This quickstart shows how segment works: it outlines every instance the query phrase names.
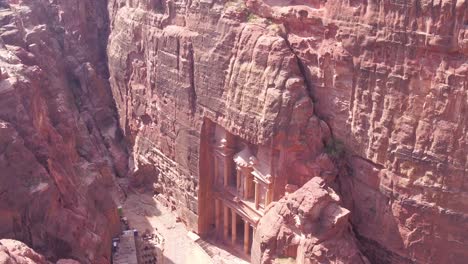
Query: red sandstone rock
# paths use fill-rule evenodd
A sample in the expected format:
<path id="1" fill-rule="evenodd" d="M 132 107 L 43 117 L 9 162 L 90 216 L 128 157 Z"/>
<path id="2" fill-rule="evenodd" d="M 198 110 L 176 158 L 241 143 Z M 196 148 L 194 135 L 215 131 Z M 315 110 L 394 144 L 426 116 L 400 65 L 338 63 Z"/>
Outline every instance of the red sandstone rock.
<path id="1" fill-rule="evenodd" d="M 289 42 L 303 65 L 305 75 L 316 99 L 315 110 L 330 126 L 334 136 L 343 142 L 348 153 L 348 164 L 353 170 L 339 175 L 343 200 L 352 213 L 351 220 L 364 250 L 373 261 L 380 263 L 464 263 L 468 249 L 467 235 L 468 225 L 466 197 L 468 193 L 466 184 L 468 148 L 466 85 L 468 73 L 465 24 L 468 14 L 467 1 L 320 1 L 299 5 L 283 4 L 260 0 L 247 2 L 252 12 L 284 24 Z"/>
<path id="2" fill-rule="evenodd" d="M 14 238 L 22 241 L 52 260 L 64 257 L 78 258 L 83 263 L 108 263 L 110 255 L 110 240 L 118 227 L 118 215 L 110 193 L 114 190 L 114 175 L 118 173 L 125 174 L 125 154 L 122 149 L 107 77 L 105 53 L 106 17 L 106 7 L 103 1 L 66 1 L 24 0 L 3 2 L 0 11 L 0 65 L 2 69 L 0 81 L 0 238 Z"/>
<path id="3" fill-rule="evenodd" d="M 9 239 L 0 239 L 0 263 L 5 264 L 50 264 L 44 257 L 33 250 L 23 243 L 21 242 Z"/>
<path id="4" fill-rule="evenodd" d="M 105 1 L 80 1 L 13 0 L 0 3 L 0 183 L 0 236 L 19 238 L 50 257 L 73 256 L 85 262 L 106 262 L 111 231 L 103 227 L 117 227 L 117 215 L 109 193 L 114 187 L 114 174 L 125 176 L 127 159 L 113 109 L 113 98 L 116 102 L 120 125 L 130 148 L 133 184 L 145 188 L 154 185 L 192 230 L 201 231 L 208 225 L 204 221 L 211 190 L 207 186 L 210 164 L 203 155 L 214 139 L 204 137 L 203 128 L 212 121 L 256 148 L 273 173 L 276 188 L 274 200 L 280 200 L 286 186 L 289 192 L 316 177 L 320 177 L 340 194 L 342 204 L 337 203 L 330 190 L 313 187 L 315 193 L 305 194 L 300 189 L 293 194 L 313 202 L 293 205 L 312 212 L 297 226 L 280 219 L 295 212 L 275 212 L 273 206 L 261 222 L 275 224 L 273 229 L 263 231 L 271 241 L 263 252 L 256 245 L 255 262 L 280 256 L 287 244 L 296 244 L 289 236 L 295 232 L 312 234 L 300 245 L 299 256 L 311 253 L 311 259 L 320 263 L 331 257 L 359 256 L 355 241 L 370 260 L 377 263 L 464 263 L 468 253 L 467 156 L 467 65 L 468 43 L 466 26 L 468 2 L 460 0 L 426 1 L 371 0 L 286 1 L 256 0 L 223 2 L 215 1 L 187 1 L 110 0 L 106 11 Z M 330 220 L 344 205 L 348 210 L 357 241 L 340 220 L 337 229 L 324 224 L 324 233 L 309 229 L 317 224 L 310 222 L 318 215 Z M 111 95 L 109 89 L 105 45 L 108 49 Z M 323 199 L 331 207 L 320 208 Z M 343 142 L 344 154 L 338 148 Z"/>
<path id="5" fill-rule="evenodd" d="M 295 192 L 286 196 L 270 206 L 258 224 L 252 248 L 252 263 L 275 263 L 283 259 L 292 258 L 294 263 L 351 263 L 355 264 L 364 263 L 369 263 L 365 257 L 361 254 L 357 246 L 356 240 L 352 234 L 348 220 L 350 212 L 339 205 L 339 197 L 334 191 L 327 187 L 322 179 L 315 177 Z"/>
<path id="6" fill-rule="evenodd" d="M 63 259 L 59 260 L 56 264 L 80 264 L 80 262 L 70 259 Z"/>
<path id="7" fill-rule="evenodd" d="M 351 212 L 351 221 L 363 251 L 376 263 L 463 263 L 468 251 L 467 236 L 466 171 L 467 163 L 467 57 L 465 24 L 468 10 L 466 1 L 305 1 L 268 1 L 258 0 L 222 2 L 213 1 L 159 2 L 114 0 L 109 3 L 112 27 L 108 49 L 112 88 L 120 117 L 120 123 L 134 150 L 134 171 L 153 165 L 160 173 L 158 187 L 178 208 L 179 214 L 197 231 L 198 214 L 205 214 L 199 204 L 205 197 L 203 168 L 211 165 L 203 162 L 203 149 L 210 141 L 201 139 L 202 124 L 207 118 L 241 138 L 259 146 L 278 151 L 282 159 L 275 163 L 278 179 L 289 179 L 280 185 L 302 185 L 314 176 L 320 176 L 338 184 L 343 203 Z M 329 140 L 331 134 L 342 144 L 346 155 L 338 154 Z M 341 165 L 339 174 L 331 160 Z"/>
<path id="8" fill-rule="evenodd" d="M 278 174 L 276 199 L 282 196 L 286 184 L 302 185 L 316 174 L 329 174 L 336 177 L 337 171 L 324 161 L 323 146 L 330 136 L 329 127 L 314 115 L 312 100 L 309 96 L 297 59 L 284 38 L 276 33 L 276 28 L 270 28 L 263 24 L 241 23 L 247 19 L 243 10 L 227 9 L 222 3 L 214 3 L 213 12 L 209 12 L 205 3 L 196 3 L 185 12 L 181 7 L 165 9 L 167 2 L 161 7 L 149 7 L 142 1 L 111 1 L 109 5 L 111 15 L 111 34 L 108 48 L 110 79 L 120 118 L 120 123 L 133 150 L 133 169 L 136 182 L 141 182 L 147 172 L 150 179 L 153 173 L 148 167 L 154 167 L 158 176 L 158 191 L 164 194 L 172 204 L 176 205 L 178 213 L 193 231 L 198 231 L 204 220 L 198 220 L 198 209 L 213 206 L 199 204 L 211 199 L 202 188 L 208 180 L 201 176 L 209 166 L 200 155 L 201 149 L 211 144 L 212 139 L 201 136 L 203 125 L 212 121 L 242 139 L 259 146 L 265 154 L 265 159 L 278 160 L 273 163 Z M 286 172 L 297 177 L 291 177 L 289 183 Z"/>

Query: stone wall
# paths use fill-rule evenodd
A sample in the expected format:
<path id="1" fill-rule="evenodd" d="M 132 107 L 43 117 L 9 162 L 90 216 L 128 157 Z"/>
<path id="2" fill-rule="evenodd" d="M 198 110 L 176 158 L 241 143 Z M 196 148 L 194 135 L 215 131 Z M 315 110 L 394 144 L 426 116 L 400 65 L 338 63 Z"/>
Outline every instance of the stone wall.
<path id="1" fill-rule="evenodd" d="M 108 19 L 105 1 L 73 1 L 13 0 L 0 3 L 0 182 L 0 238 L 16 238 L 26 243 L 52 261 L 63 257 L 79 259 L 81 263 L 108 263 L 110 259 L 110 239 L 118 229 L 118 215 L 111 195 L 115 186 L 114 177 L 117 173 L 125 177 L 127 158 L 122 143 L 109 85 L 105 50 L 108 31 Z"/>

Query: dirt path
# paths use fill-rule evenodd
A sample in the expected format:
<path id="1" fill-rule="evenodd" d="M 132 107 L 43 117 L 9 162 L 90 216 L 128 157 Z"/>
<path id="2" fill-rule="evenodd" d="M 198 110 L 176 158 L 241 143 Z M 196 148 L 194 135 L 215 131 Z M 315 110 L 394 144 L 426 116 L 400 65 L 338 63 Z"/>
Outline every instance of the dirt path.
<path id="1" fill-rule="evenodd" d="M 176 217 L 165 207 L 161 205 L 150 194 L 130 194 L 123 205 L 123 211 L 129 222 L 132 229 L 136 228 L 142 235 L 146 230 L 151 231 L 155 230 L 164 237 L 164 260 L 163 264 L 216 264 L 220 263 L 231 264 L 246 264 L 249 263 L 230 254 L 230 253 L 222 249 L 215 247 L 212 248 L 215 252 L 213 259 L 192 239 L 187 236 L 188 232 L 184 224 L 176 222 Z"/>

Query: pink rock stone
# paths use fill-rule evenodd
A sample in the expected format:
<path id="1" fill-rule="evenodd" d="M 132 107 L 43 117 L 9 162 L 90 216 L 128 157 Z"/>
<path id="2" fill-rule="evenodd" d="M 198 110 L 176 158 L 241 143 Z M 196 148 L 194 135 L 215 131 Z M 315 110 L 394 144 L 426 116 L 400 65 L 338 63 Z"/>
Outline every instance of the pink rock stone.
<path id="1" fill-rule="evenodd" d="M 212 4 L 205 8 L 204 3 L 181 4 L 171 8 L 150 8 L 141 1 L 126 3 L 115 0 L 110 5 L 112 28 L 108 47 L 110 79 L 122 126 L 133 150 L 134 164 L 142 164 L 148 160 L 160 171 L 163 192 L 191 221 L 192 229 L 197 230 L 197 213 L 204 214 L 196 204 L 204 194 L 202 169 L 210 164 L 200 163 L 204 141 L 200 137 L 204 120 L 208 119 L 227 129 L 231 133 L 258 146 L 275 148 L 281 153 L 276 170 L 281 191 L 288 184 L 301 186 L 315 176 L 321 176 L 338 190 L 345 207 L 352 212 L 350 218 L 362 249 L 371 261 L 378 263 L 463 263 L 467 255 L 466 231 L 467 191 L 465 181 L 467 158 L 466 99 L 466 33 L 464 28 L 467 6 L 466 1 L 296 1 L 274 1 L 252 0 L 241 3 Z M 327 151 L 331 136 L 343 145 L 346 156 L 334 157 L 335 150 Z"/>
<path id="2" fill-rule="evenodd" d="M 348 219 L 350 212 L 339 205 L 338 195 L 330 189 L 325 187 L 325 182 L 317 176 L 296 191 L 286 196 L 267 209 L 260 221 L 256 230 L 252 248 L 252 263 L 270 263 L 283 259 L 292 258 L 297 263 L 369 263 L 366 258 L 359 251 L 356 240 L 350 231 Z"/>
<path id="3" fill-rule="evenodd" d="M 1 68 L 0 95 L 0 237 L 13 238 L 23 241 L 49 258 L 73 257 L 84 263 L 107 263 L 110 258 L 109 242 L 118 229 L 118 216 L 111 194 L 114 190 L 114 178 L 117 173 L 125 175 L 126 156 L 123 150 L 107 76 L 105 53 L 106 25 L 107 10 L 104 1 L 8 1 L 9 5 L 2 4 L 0 28 L 1 28 L 0 63 Z"/>
<path id="4" fill-rule="evenodd" d="M 33 250 L 23 243 L 15 240 L 7 239 L 0 239 L 0 263 L 7 264 L 47 264 L 51 263 L 47 261 L 44 257 Z"/>

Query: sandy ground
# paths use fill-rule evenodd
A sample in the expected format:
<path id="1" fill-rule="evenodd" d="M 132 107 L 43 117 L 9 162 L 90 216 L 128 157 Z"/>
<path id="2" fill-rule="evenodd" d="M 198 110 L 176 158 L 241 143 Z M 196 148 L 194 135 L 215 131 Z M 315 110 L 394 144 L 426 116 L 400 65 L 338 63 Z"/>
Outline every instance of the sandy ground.
<path id="1" fill-rule="evenodd" d="M 211 252 L 215 252 L 213 258 L 209 255 L 195 242 L 188 235 L 188 231 L 183 223 L 177 223 L 176 218 L 167 208 L 158 203 L 158 201 L 148 194 L 140 194 L 130 193 L 123 205 L 123 214 L 127 217 L 131 227 L 138 230 L 142 234 L 147 230 L 151 232 L 155 229 L 164 237 L 164 242 L 163 253 L 164 257 L 163 264 L 222 264 L 247 264 L 248 262 L 239 258 L 220 248 L 213 246 L 210 249 Z"/>

